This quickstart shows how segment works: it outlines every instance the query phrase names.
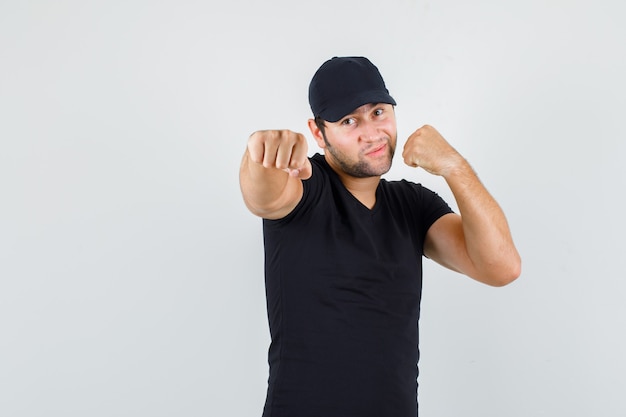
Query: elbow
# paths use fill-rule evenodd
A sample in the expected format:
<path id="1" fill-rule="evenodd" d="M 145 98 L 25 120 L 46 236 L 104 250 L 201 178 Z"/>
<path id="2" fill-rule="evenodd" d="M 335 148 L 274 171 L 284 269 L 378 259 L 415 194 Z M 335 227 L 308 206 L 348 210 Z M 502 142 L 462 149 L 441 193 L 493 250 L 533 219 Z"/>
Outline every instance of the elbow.
<path id="1" fill-rule="evenodd" d="M 485 281 L 488 285 L 495 287 L 503 287 L 511 283 L 517 279 L 521 274 L 521 259 L 517 256 L 505 265 L 503 265 L 499 268 L 495 269 L 492 274 L 490 274 L 489 280 Z"/>
<path id="2" fill-rule="evenodd" d="M 487 284 L 493 287 L 503 287 L 510 284 L 518 278 L 520 274 L 518 273 L 513 273 L 509 274 L 503 274 L 490 280 Z"/>

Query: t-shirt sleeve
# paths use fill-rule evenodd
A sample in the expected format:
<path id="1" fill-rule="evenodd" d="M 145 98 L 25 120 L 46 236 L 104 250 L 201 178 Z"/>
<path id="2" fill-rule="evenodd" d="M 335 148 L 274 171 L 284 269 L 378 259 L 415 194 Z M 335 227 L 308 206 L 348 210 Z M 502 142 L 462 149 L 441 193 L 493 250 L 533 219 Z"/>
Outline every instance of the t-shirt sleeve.
<path id="1" fill-rule="evenodd" d="M 453 211 L 443 198 L 436 193 L 426 188 L 421 187 L 424 200 L 425 200 L 423 217 L 424 221 L 424 236 L 430 227 L 441 217 L 447 214 L 453 213 Z"/>
<path id="2" fill-rule="evenodd" d="M 438 219 L 447 214 L 453 213 L 453 211 L 443 198 L 433 191 L 419 184 L 412 183 L 407 181 L 402 181 L 403 185 L 409 188 L 409 204 L 412 208 L 411 213 L 411 220 L 418 235 L 419 241 L 424 242 L 427 233 L 429 229 Z"/>

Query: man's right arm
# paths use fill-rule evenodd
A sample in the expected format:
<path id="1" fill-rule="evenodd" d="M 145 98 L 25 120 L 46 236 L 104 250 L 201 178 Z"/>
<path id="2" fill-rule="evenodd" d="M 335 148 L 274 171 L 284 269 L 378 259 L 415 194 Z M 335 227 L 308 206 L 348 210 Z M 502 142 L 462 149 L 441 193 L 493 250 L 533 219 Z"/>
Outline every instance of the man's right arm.
<path id="1" fill-rule="evenodd" d="M 301 134 L 286 130 L 270 130 L 255 132 L 250 136 L 240 169 L 240 186 L 245 204 L 252 213 L 260 217 L 268 219 L 276 219 L 283 218 L 293 210 L 302 198 L 303 190 L 302 180 L 311 177 L 312 173 L 311 165 L 307 155 L 308 147 L 306 138 Z"/>

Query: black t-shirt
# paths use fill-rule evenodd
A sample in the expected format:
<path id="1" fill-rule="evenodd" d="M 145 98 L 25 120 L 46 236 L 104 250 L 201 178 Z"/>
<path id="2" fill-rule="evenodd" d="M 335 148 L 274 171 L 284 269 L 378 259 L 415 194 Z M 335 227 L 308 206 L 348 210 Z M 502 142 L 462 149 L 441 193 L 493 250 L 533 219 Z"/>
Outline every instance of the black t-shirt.
<path id="1" fill-rule="evenodd" d="M 343 185 L 321 154 L 311 158 L 313 176 L 304 182 L 303 199 L 290 214 L 279 220 L 264 220 L 266 290 L 269 325 L 272 339 L 269 351 L 270 377 L 263 417 L 415 417 L 417 413 L 418 322 L 421 296 L 423 243 L 428 228 L 441 216 L 452 211 L 437 194 L 419 185 L 406 181 L 381 181 L 377 189 L 375 206 L 370 210 L 356 199 Z"/>

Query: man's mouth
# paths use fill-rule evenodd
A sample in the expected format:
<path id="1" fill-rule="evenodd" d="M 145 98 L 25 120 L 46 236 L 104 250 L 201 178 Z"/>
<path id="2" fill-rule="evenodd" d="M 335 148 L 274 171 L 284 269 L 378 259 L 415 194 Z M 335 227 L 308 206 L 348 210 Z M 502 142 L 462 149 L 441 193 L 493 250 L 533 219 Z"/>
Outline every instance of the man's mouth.
<path id="1" fill-rule="evenodd" d="M 384 152 L 387 145 L 386 143 L 382 143 L 382 144 L 376 146 L 370 150 L 368 150 L 365 154 L 369 156 L 377 156 Z"/>

